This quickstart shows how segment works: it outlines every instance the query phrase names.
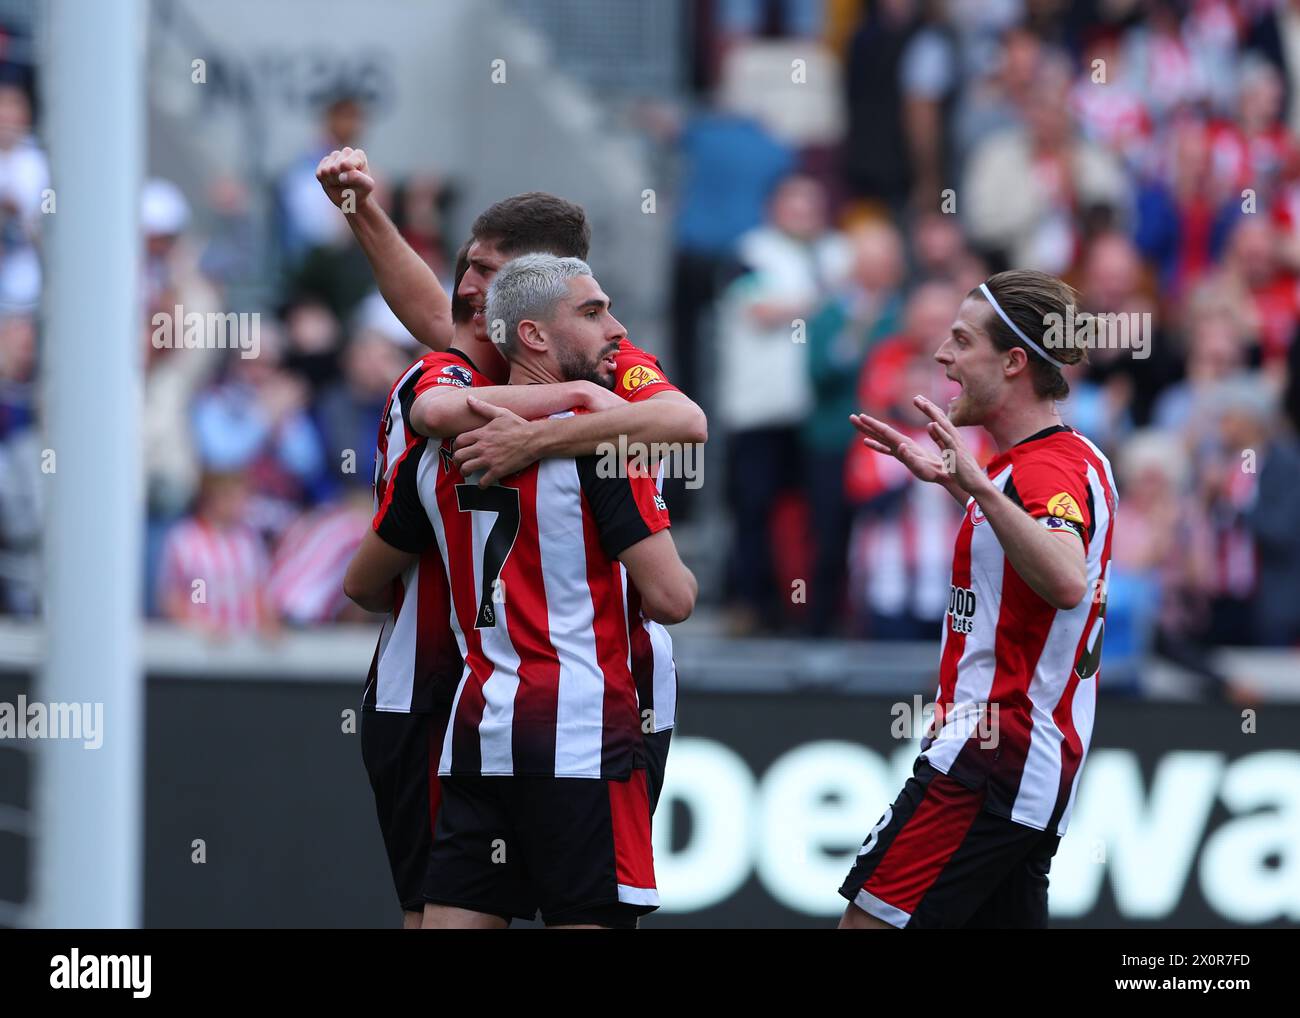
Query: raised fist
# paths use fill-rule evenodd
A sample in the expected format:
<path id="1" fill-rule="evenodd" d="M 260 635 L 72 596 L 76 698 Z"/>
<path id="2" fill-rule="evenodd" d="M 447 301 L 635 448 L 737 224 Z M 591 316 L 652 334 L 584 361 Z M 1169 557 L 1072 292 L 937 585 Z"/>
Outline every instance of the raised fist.
<path id="1" fill-rule="evenodd" d="M 367 159 L 363 150 L 347 147 L 330 153 L 321 160 L 317 167 L 316 176 L 325 192 L 334 204 L 346 213 L 355 212 L 369 197 L 375 186 L 375 180 L 369 175 Z"/>

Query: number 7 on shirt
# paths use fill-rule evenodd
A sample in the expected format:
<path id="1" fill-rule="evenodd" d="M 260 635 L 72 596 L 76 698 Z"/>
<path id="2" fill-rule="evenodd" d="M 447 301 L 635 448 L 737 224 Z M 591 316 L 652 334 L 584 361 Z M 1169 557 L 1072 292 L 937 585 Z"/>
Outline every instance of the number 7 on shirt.
<path id="1" fill-rule="evenodd" d="M 496 515 L 485 542 L 481 575 L 482 586 L 478 613 L 475 624 L 475 629 L 494 628 L 496 623 L 493 595 L 506 560 L 512 550 L 520 528 L 520 499 L 518 489 L 498 485 L 482 488 L 472 483 L 462 483 L 455 486 L 458 509 L 462 512 L 488 512 Z"/>

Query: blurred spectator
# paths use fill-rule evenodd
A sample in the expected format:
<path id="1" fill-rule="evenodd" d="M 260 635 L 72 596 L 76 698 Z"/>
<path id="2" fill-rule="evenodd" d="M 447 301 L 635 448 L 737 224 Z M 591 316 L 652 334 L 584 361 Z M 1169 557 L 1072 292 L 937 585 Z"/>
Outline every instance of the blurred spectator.
<path id="1" fill-rule="evenodd" d="M 1095 237 L 1084 256 L 1079 280 L 1080 312 L 1095 316 L 1092 334 L 1096 340 L 1083 364 L 1072 372 L 1068 420 L 1104 448 L 1114 450 L 1127 432 L 1148 422 L 1156 393 L 1179 376 L 1180 365 L 1161 323 L 1146 272 L 1136 247 L 1126 235 L 1111 230 Z"/>
<path id="2" fill-rule="evenodd" d="M 327 466 L 322 440 L 309 412 L 307 383 L 281 368 L 279 361 L 279 338 L 275 331 L 262 328 L 260 355 L 248 359 L 235 352 L 226 354 L 220 379 L 197 397 L 193 409 L 193 427 L 200 458 L 206 470 L 222 473 L 243 472 L 254 488 L 246 520 L 265 533 L 280 533 L 291 521 L 299 504 L 319 498 L 328 487 Z"/>
<path id="3" fill-rule="evenodd" d="M 1094 39 L 1086 51 L 1070 94 L 1071 111 L 1085 137 L 1109 150 L 1131 170 L 1141 172 L 1149 170 L 1148 159 L 1154 124 L 1143 95 L 1124 61 L 1124 50 L 1114 35 L 1103 34 Z"/>
<path id="4" fill-rule="evenodd" d="M 1175 435 L 1154 431 L 1138 432 L 1125 444 L 1116 467 L 1123 526 L 1116 527 L 1112 541 L 1112 573 L 1108 580 L 1105 645 L 1108 686 L 1118 663 L 1131 684 L 1137 661 L 1154 649 L 1157 625 L 1182 588 L 1179 577 L 1170 574 L 1181 560 L 1176 552 L 1187 545 L 1185 512 L 1190 461 Z"/>
<path id="5" fill-rule="evenodd" d="M 910 165 L 910 196 L 912 207 L 919 208 L 932 207 L 950 173 L 951 144 L 948 125 L 957 85 L 958 57 L 953 35 L 944 22 L 925 9 L 938 6 L 930 4 L 921 7 L 927 14 L 908 42 L 899 68 L 903 119 Z"/>
<path id="6" fill-rule="evenodd" d="M 709 374 L 707 357 L 700 351 L 701 317 L 736 271 L 735 248 L 739 238 L 762 222 L 764 210 L 777 183 L 795 167 L 794 153 L 770 134 L 758 120 L 726 109 L 720 102 L 694 113 L 682 123 L 666 109 L 648 106 L 641 111 L 648 128 L 661 139 L 675 141 L 680 163 L 672 276 L 672 376 L 677 385 L 696 399 L 706 398 L 699 385 Z"/>
<path id="7" fill-rule="evenodd" d="M 1263 366 L 1280 377 L 1285 368 L 1286 352 L 1300 317 L 1300 297 L 1295 276 L 1284 268 L 1280 259 L 1280 241 L 1274 225 L 1266 217 L 1247 215 L 1237 220 L 1216 282 L 1247 324 L 1251 334 L 1258 344 Z"/>
<path id="8" fill-rule="evenodd" d="M 144 410 L 142 420 L 147 496 L 151 515 L 169 521 L 189 505 L 197 486 L 199 470 L 189 419 L 195 395 L 216 369 L 217 359 L 208 347 L 166 346 L 161 328 L 169 321 L 174 334 L 188 314 L 206 316 L 220 309 L 215 290 L 200 270 L 193 242 L 184 236 L 190 220 L 189 205 L 177 187 L 165 179 L 147 180 L 142 193 L 141 220 L 145 249 L 142 267 L 145 355 Z"/>
<path id="9" fill-rule="evenodd" d="M 849 563 L 849 584 L 858 635 L 877 640 L 936 640 L 950 593 L 951 539 L 960 520 L 961 506 L 939 485 L 919 483 L 897 459 L 876 455 L 856 441 L 850 449 L 845 486 L 854 511 Z M 926 340 L 921 337 L 937 322 L 939 300 L 951 305 L 951 297 L 936 287 L 918 295 L 909 306 L 909 318 L 918 334 L 881 346 L 865 363 L 860 378 L 860 402 L 913 441 L 931 448 L 933 444 L 926 432 L 927 419 L 912 403 L 914 395 L 924 395 L 944 407 L 959 389 L 936 369 L 932 356 L 944 333 Z M 983 441 L 970 429 L 963 429 L 964 438 L 983 460 L 987 454 Z M 949 313 L 942 327 L 945 333 L 953 316 Z M 890 366 L 877 375 L 877 363 Z"/>
<path id="10" fill-rule="evenodd" d="M 1076 214 L 1098 207 L 1122 214 L 1129 204 L 1128 186 L 1118 162 L 1103 148 L 1078 136 L 1068 109 L 1069 71 L 1056 62 L 1046 62 L 1036 75 L 1023 125 L 1003 130 L 981 142 L 973 154 L 958 201 L 958 209 L 964 208 L 971 236 L 977 243 L 1001 252 L 1011 264 L 1061 275 L 1073 263 L 1081 240 Z M 1019 186 L 1007 186 L 1013 179 Z"/>
<path id="11" fill-rule="evenodd" d="M 859 409 L 872 416 L 887 420 L 898 411 L 896 405 L 901 393 L 909 404 L 912 397 L 928 390 L 929 386 L 911 393 L 904 392 L 904 378 L 911 368 L 932 356 L 947 336 L 964 294 L 942 280 L 933 280 L 919 285 L 908 297 L 901 329 L 875 345 L 861 368 L 856 383 Z M 931 369 L 935 375 L 943 375 L 936 363 Z"/>
<path id="12" fill-rule="evenodd" d="M 1202 638 L 1208 604 L 1204 596 L 1208 563 L 1198 547 L 1205 534 L 1203 515 L 1190 496 L 1191 462 L 1176 434 L 1149 429 L 1134 434 L 1122 449 L 1116 468 L 1123 524 L 1115 529 L 1112 550 L 1112 571 L 1107 583 L 1105 644 L 1107 688 L 1112 691 L 1140 691 L 1142 666 L 1147 654 L 1155 653 L 1198 677 L 1209 695 L 1219 697 L 1228 680 L 1211 666 L 1211 656 Z"/>
<path id="13" fill-rule="evenodd" d="M 1185 378 L 1161 391 L 1154 406 L 1151 422 L 1158 428 L 1183 436 L 1186 448 L 1200 459 L 1206 452 L 1208 443 L 1214 441 L 1213 426 L 1214 403 L 1219 384 L 1246 369 L 1245 351 L 1239 323 L 1229 309 L 1201 302 L 1201 311 L 1188 316 L 1190 322 L 1186 349 L 1183 353 L 1186 363 Z"/>
<path id="14" fill-rule="evenodd" d="M 291 301 L 283 312 L 285 345 L 284 368 L 308 383 L 314 400 L 340 378 L 340 354 L 342 343 L 342 331 L 340 323 L 331 310 L 315 298 L 305 296 Z"/>
<path id="15" fill-rule="evenodd" d="M 917 0 L 886 0 L 869 5 L 862 23 L 850 41 L 845 70 L 848 121 L 844 145 L 844 174 L 853 195 L 880 203 L 893 213 L 899 213 L 914 189 L 908 117 L 903 103 L 908 85 L 919 96 L 941 95 L 948 83 L 942 66 L 936 67 L 928 52 L 917 58 L 905 83 L 904 70 L 910 44 L 923 25 Z"/>
<path id="16" fill-rule="evenodd" d="M 348 320 L 361 300 L 373 289 L 373 278 L 366 258 L 354 240 L 344 218 L 322 190 L 314 175 L 320 159 L 336 148 L 357 147 L 365 126 L 365 110 L 360 98 L 345 92 L 332 99 L 323 111 L 321 139 L 295 160 L 277 181 L 276 196 L 278 205 L 284 288 L 289 292 L 314 296 L 328 306 L 340 320 Z M 372 199 L 392 216 L 392 193 L 385 178 L 377 177 Z"/>
<path id="17" fill-rule="evenodd" d="M 913 220 L 909 231 L 915 278 L 947 280 L 961 286 L 960 280 L 966 276 L 974 257 L 967 247 L 957 216 L 936 211 L 920 212 Z M 976 271 L 976 283 L 983 281 L 987 274 L 980 265 Z"/>
<path id="18" fill-rule="evenodd" d="M 769 531 L 776 502 L 783 490 L 793 489 L 799 479 L 799 427 L 813 407 L 807 360 L 806 320 L 847 273 L 850 256 L 845 238 L 827 230 L 824 192 L 814 180 L 796 174 L 783 181 L 772 197 L 768 223 L 741 238 L 738 257 L 747 270 L 725 293 L 719 314 L 720 346 L 718 420 L 729 429 L 727 497 L 735 530 L 730 573 L 738 629 L 778 624 Z"/>
<path id="19" fill-rule="evenodd" d="M 343 215 L 331 205 L 331 209 L 341 227 L 340 231 L 327 241 L 309 249 L 284 282 L 282 290 L 321 302 L 342 322 L 349 321 L 374 289 L 374 278 L 366 257 L 346 226 Z M 371 199 L 391 215 L 391 193 L 383 179 L 378 177 Z"/>
<path id="20" fill-rule="evenodd" d="M 1226 453 L 1237 455 L 1243 475 L 1256 478 L 1254 489 L 1237 505 L 1244 505 L 1243 520 L 1254 541 L 1258 575 L 1251 611 L 1254 641 L 1265 646 L 1300 646 L 1300 598 L 1296 597 L 1297 579 L 1300 575 L 1300 534 L 1295 525 L 1300 512 L 1300 447 L 1293 435 L 1280 426 L 1270 393 L 1257 379 L 1253 384 L 1243 383 L 1227 398 L 1220 424 Z M 1224 495 L 1232 498 L 1231 488 Z"/>
<path id="21" fill-rule="evenodd" d="M 1145 21 L 1131 29 L 1126 36 L 1124 62 L 1131 70 L 1138 92 L 1144 96 L 1149 109 L 1158 120 L 1183 107 L 1209 96 L 1210 83 L 1205 67 L 1197 59 L 1184 33 L 1179 0 L 1147 0 Z"/>
<path id="22" fill-rule="evenodd" d="M 894 459 L 878 456 L 854 440 L 850 444 L 844 476 L 846 494 L 854 515 L 848 561 L 851 601 L 857 633 L 875 639 L 933 639 L 947 603 L 950 549 L 943 549 L 959 519 L 961 509 L 943 489 L 915 482 L 911 474 Z M 926 420 L 912 405 L 913 396 L 924 394 L 943 407 L 958 391 L 933 361 L 933 354 L 947 335 L 963 294 L 944 281 L 934 280 L 921 284 L 907 299 L 902 330 L 874 346 L 863 364 L 857 380 L 858 406 L 866 413 L 886 421 L 911 438 L 928 446 L 931 442 L 925 431 Z M 976 438 L 972 447 L 983 457 L 982 441 Z"/>
<path id="23" fill-rule="evenodd" d="M 1294 560 L 1295 541 L 1277 533 L 1276 509 L 1290 507 L 1294 499 L 1277 490 L 1277 471 L 1293 464 L 1290 448 L 1271 448 L 1274 424 L 1273 401 L 1261 377 L 1240 377 L 1221 383 L 1216 393 L 1214 418 L 1218 433 L 1217 455 L 1200 465 L 1199 497 L 1206 510 L 1208 525 L 1208 563 L 1206 590 L 1210 598 L 1210 619 L 1207 638 L 1213 644 L 1247 644 L 1258 638 L 1263 620 L 1254 616 L 1258 607 L 1272 608 L 1269 629 L 1284 631 L 1288 609 L 1271 603 L 1275 597 L 1294 600 L 1295 573 L 1286 568 Z M 1270 451 L 1276 456 L 1270 494 L 1280 499 L 1277 506 L 1264 506 L 1258 514 L 1259 472 Z M 1256 552 L 1254 526 L 1273 536 L 1278 559 L 1270 564 Z M 1278 588 L 1279 568 L 1286 577 L 1284 595 Z M 1269 582 L 1267 591 L 1263 582 L 1265 566 Z M 1294 487 L 1294 472 L 1287 483 Z"/>
<path id="24" fill-rule="evenodd" d="M 0 311 L 20 311 L 34 308 L 41 290 L 41 271 L 36 242 L 42 212 L 54 212 L 54 207 L 42 208 L 46 189 L 50 187 L 48 163 L 44 152 L 31 136 L 31 106 L 26 91 L 16 84 L 0 83 Z"/>
<path id="25" fill-rule="evenodd" d="M 1300 0 L 1279 0 L 1275 4 L 1257 4 L 1255 16 L 1247 31 L 1245 43 L 1247 48 L 1270 62 L 1280 73 L 1284 86 L 1285 107 L 1288 126 L 1292 134 L 1300 134 L 1300 8 Z"/>
<path id="26" fill-rule="evenodd" d="M 1212 197 L 1217 201 L 1242 202 L 1248 189 L 1261 207 L 1266 207 L 1272 199 L 1278 178 L 1285 165 L 1290 144 L 1285 128 L 1281 123 L 1282 87 L 1276 71 L 1266 63 L 1243 62 L 1239 77 L 1239 95 L 1235 119 L 1211 122 L 1209 140 L 1212 174 Z"/>
<path id="27" fill-rule="evenodd" d="M 249 480 L 241 473 L 208 472 L 203 475 L 195 513 L 177 522 L 168 533 L 164 544 L 158 581 L 159 603 L 164 617 L 210 636 L 231 637 L 258 631 L 275 632 L 275 615 L 266 597 L 268 564 L 261 538 L 248 520 Z"/>
<path id="28" fill-rule="evenodd" d="M 953 140 L 958 165 L 965 165 L 981 140 L 1006 129 L 1016 127 L 1023 121 L 1043 53 L 1043 42 L 1026 25 L 1011 25 L 1002 33 L 993 62 L 961 90 L 954 114 Z"/>
<path id="29" fill-rule="evenodd" d="M 361 100 L 353 94 L 343 93 L 332 98 L 323 109 L 319 139 L 291 163 L 276 183 L 281 252 L 290 269 L 299 264 L 313 248 L 332 245 L 349 232 L 337 209 L 323 191 L 315 177 L 316 168 L 322 158 L 335 149 L 357 146 L 365 126 L 365 112 Z"/>
<path id="30" fill-rule="evenodd" d="M 448 260 L 449 244 L 445 235 L 445 213 L 454 194 L 442 178 L 434 174 L 412 176 L 395 189 L 393 200 L 393 219 L 404 238 L 440 279 L 450 278 L 453 269 Z"/>
<path id="31" fill-rule="evenodd" d="M 849 517 L 844 491 L 845 455 L 855 433 L 847 418 L 856 411 L 855 377 L 867 351 L 882 337 L 891 334 L 900 325 L 902 300 L 899 290 L 904 270 L 902 244 L 898 231 L 888 222 L 869 222 L 852 232 L 853 268 L 847 283 L 817 313 L 807 325 L 808 367 L 814 403 L 802 429 L 803 463 L 806 471 L 814 561 L 808 616 L 814 636 L 834 631 L 843 597 Z"/>
<path id="32" fill-rule="evenodd" d="M 411 359 L 380 333 L 364 330 L 351 340 L 343 354 L 343 379 L 333 385 L 322 395 L 317 410 L 327 458 L 335 473 L 347 485 L 369 490 L 372 482 L 369 460 L 375 446 L 378 425 L 390 390 Z"/>
<path id="33" fill-rule="evenodd" d="M 208 188 L 208 206 L 213 218 L 209 236 L 200 256 L 199 267 L 206 277 L 220 287 L 228 306 L 244 308 L 253 301 L 263 284 L 266 255 L 260 243 L 261 235 L 253 214 L 248 191 L 243 182 L 235 176 L 220 176 Z"/>
<path id="34" fill-rule="evenodd" d="M 1173 301 L 1191 290 L 1210 269 L 1224 229 L 1224 219 L 1238 210 L 1238 205 L 1225 206 L 1223 196 L 1212 194 L 1212 166 L 1207 126 L 1202 119 L 1188 116 L 1176 120 L 1165 128 L 1160 153 L 1150 172 L 1137 180 L 1135 203 L 1135 240 L 1143 255 L 1156 266 L 1162 291 Z"/>
<path id="35" fill-rule="evenodd" d="M 302 626 L 338 621 L 342 617 L 357 617 L 343 591 L 343 579 L 349 562 L 359 545 L 371 519 L 371 497 L 368 488 L 356 488 L 347 492 L 339 502 L 324 505 L 295 520 L 279 541 L 271 567 L 268 588 L 268 599 L 279 617 L 291 625 Z"/>

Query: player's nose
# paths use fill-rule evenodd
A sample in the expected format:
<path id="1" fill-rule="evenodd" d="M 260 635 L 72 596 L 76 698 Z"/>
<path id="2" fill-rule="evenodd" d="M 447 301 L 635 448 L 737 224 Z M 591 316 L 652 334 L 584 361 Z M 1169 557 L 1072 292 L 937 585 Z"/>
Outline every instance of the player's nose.
<path id="1" fill-rule="evenodd" d="M 620 340 L 626 337 L 626 329 L 617 319 L 610 315 L 606 333 L 607 338 L 614 340 Z"/>

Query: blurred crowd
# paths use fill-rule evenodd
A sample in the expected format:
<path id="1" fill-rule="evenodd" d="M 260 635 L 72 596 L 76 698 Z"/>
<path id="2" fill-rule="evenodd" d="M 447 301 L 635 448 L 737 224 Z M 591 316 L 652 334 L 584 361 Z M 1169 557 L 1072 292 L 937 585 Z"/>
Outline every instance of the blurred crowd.
<path id="1" fill-rule="evenodd" d="M 931 360 L 965 294 L 991 273 L 1013 266 L 1057 273 L 1078 288 L 1078 312 L 1122 315 L 1136 327 L 1129 341 L 1090 349 L 1087 363 L 1070 370 L 1063 419 L 1095 441 L 1113 461 L 1122 500 L 1107 611 L 1107 685 L 1133 677 L 1137 660 L 1154 651 L 1214 681 L 1204 650 L 1219 645 L 1296 646 L 1300 636 L 1300 452 L 1295 439 L 1300 402 L 1300 2 L 1181 0 L 1082 3 L 886 0 L 867 4 L 721 2 L 696 48 L 698 103 L 675 127 L 682 168 L 674 284 L 674 361 L 688 389 L 703 387 L 713 435 L 725 435 L 732 538 L 727 594 L 732 632 L 841 633 L 886 640 L 933 638 L 947 604 L 951 541 L 961 511 L 945 493 L 859 446 L 846 416 L 860 408 L 927 442 L 910 397 L 921 392 L 945 406 L 949 384 Z M 791 75 L 792 57 L 829 53 L 840 67 L 841 88 L 755 95 L 743 85 L 761 68 Z M 835 121 L 818 104 L 843 111 L 832 131 L 799 127 Z"/>
<path id="2" fill-rule="evenodd" d="M 1079 311 L 1133 315 L 1143 326 L 1141 347 L 1096 349 L 1071 372 L 1063 416 L 1110 455 L 1122 498 L 1107 609 L 1106 670 L 1118 682 L 1152 652 L 1216 681 L 1204 651 L 1217 645 L 1300 645 L 1300 341 L 1300 0 L 713 0 L 700 0 L 684 27 L 690 77 L 676 106 L 643 104 L 632 122 L 674 157 L 672 304 L 664 310 L 665 364 L 674 380 L 705 407 L 725 465 L 732 540 L 722 598 L 730 631 L 931 640 L 946 607 L 955 502 L 857 443 L 847 415 L 861 409 L 926 442 L 910 397 L 923 392 L 943 406 L 952 393 L 931 359 L 965 294 L 991 273 L 1011 266 L 1058 273 L 1079 289 Z M 222 178 L 204 183 L 201 217 L 174 181 L 150 179 L 142 196 L 141 356 L 145 365 L 147 612 L 218 632 L 266 631 L 349 618 L 340 578 L 367 520 L 376 422 L 391 382 L 419 352 L 377 295 L 362 253 L 313 177 L 317 160 L 332 148 L 364 142 L 367 109 L 343 93 L 322 103 L 317 141 L 265 185 Z M 50 171 L 32 132 L 31 87 L 0 76 L 0 611 L 27 616 L 39 611 L 40 430 L 35 396 L 41 202 Z M 456 241 L 443 228 L 453 190 L 434 173 L 381 185 L 379 197 L 411 244 L 444 280 Z M 157 323 L 175 316 L 257 308 L 257 354 L 160 342 Z M 270 208 L 273 230 L 258 229 L 252 209 Z"/>
<path id="3" fill-rule="evenodd" d="M 139 350 L 144 370 L 142 419 L 145 468 L 145 611 L 220 637 L 356 618 L 342 591 L 343 572 L 369 521 L 376 426 L 393 380 L 421 352 L 376 293 L 368 267 L 338 211 L 322 193 L 314 175 L 319 158 L 338 146 L 358 144 L 365 125 L 365 107 L 349 93 L 323 100 L 318 140 L 267 186 L 272 229 L 259 229 L 247 184 L 224 176 L 207 183 L 201 220 L 177 183 L 157 177 L 146 181 L 139 206 L 142 250 Z M 0 84 L 0 211 L 5 217 L 0 255 L 0 612 L 24 617 L 39 613 L 42 445 L 38 409 L 35 313 L 40 299 L 38 205 L 50 171 L 31 133 L 31 89 Z M 415 249 L 445 278 L 448 241 L 441 234 L 447 193 L 437 176 L 382 185 L 380 198 Z"/>
<path id="4" fill-rule="evenodd" d="M 176 184 L 158 178 L 146 182 L 141 214 L 146 250 L 142 345 L 146 358 L 145 404 L 148 501 L 146 609 L 155 614 L 219 635 L 319 624 L 360 616 L 341 591 L 344 571 L 369 521 L 377 424 L 393 381 L 421 351 L 378 296 L 369 267 L 341 216 L 314 179 L 319 159 L 335 148 L 360 145 L 367 112 L 358 97 L 340 93 L 325 101 L 318 139 L 269 184 L 271 299 L 260 314 L 254 334 L 237 349 L 184 349 L 157 342 L 158 322 L 232 309 L 231 291 L 247 286 L 246 266 L 267 263 L 249 250 L 251 201 L 234 180 L 218 179 L 211 187 L 208 204 L 221 212 L 217 228 L 202 236 L 191 235 L 189 206 Z M 431 176 L 380 187 L 376 197 L 441 279 L 449 277 L 442 221 L 447 196 L 442 181 Z"/>

